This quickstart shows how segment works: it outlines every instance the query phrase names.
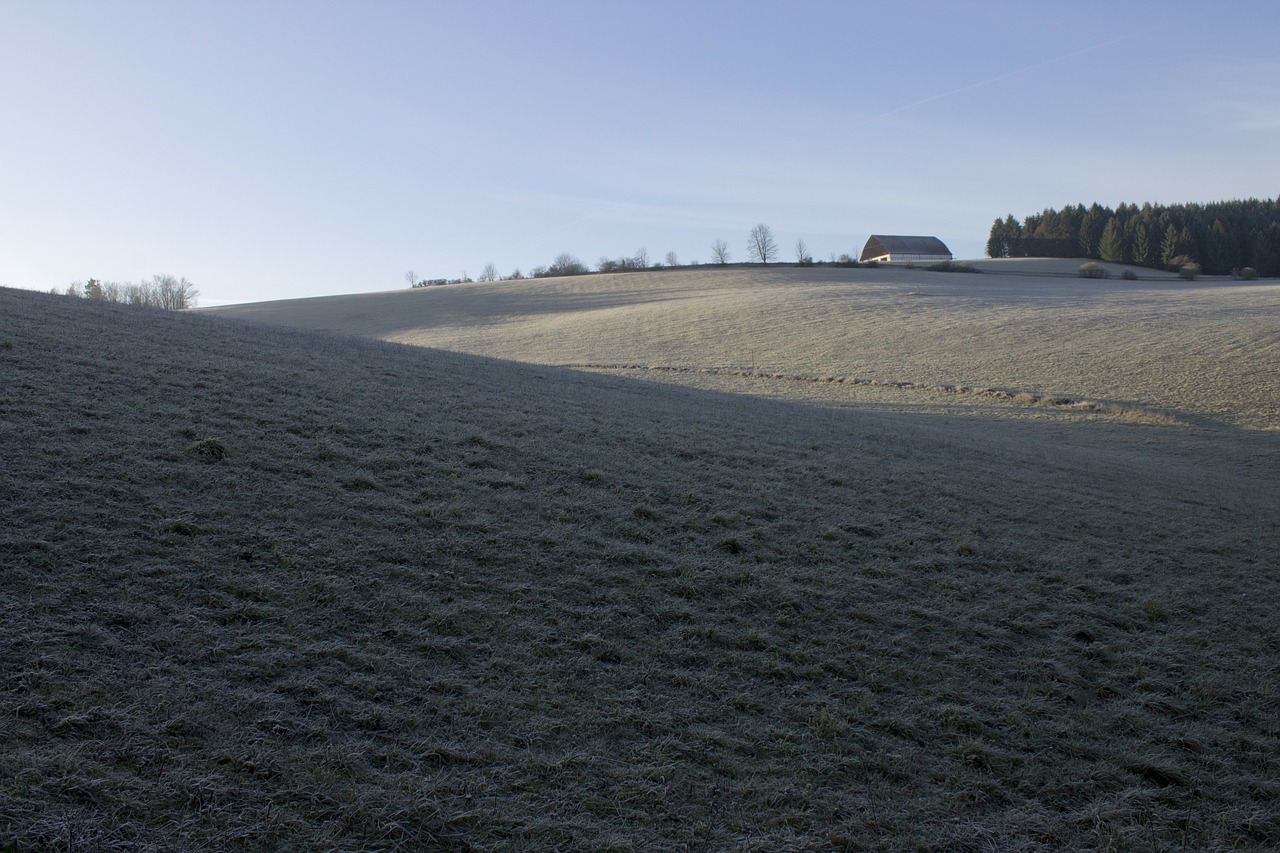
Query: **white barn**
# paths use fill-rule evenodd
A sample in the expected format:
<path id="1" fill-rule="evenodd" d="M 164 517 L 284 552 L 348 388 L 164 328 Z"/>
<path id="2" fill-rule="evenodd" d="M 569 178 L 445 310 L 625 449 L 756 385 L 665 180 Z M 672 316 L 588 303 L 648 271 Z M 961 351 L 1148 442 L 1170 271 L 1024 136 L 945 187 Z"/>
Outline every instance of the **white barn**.
<path id="1" fill-rule="evenodd" d="M 947 246 L 936 237 L 926 236 L 872 235 L 864 246 L 859 260 L 863 262 L 869 261 L 888 262 L 939 262 L 950 261 L 954 258 Z"/>

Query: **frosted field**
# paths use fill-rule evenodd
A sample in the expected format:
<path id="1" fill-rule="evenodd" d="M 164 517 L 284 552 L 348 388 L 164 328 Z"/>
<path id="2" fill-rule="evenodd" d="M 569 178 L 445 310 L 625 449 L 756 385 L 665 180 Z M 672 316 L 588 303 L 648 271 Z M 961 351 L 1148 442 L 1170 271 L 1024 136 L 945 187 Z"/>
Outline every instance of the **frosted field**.
<path id="1" fill-rule="evenodd" d="M 901 269 L 749 268 L 703 269 L 465 285 L 226 307 L 216 313 L 550 365 L 744 371 L 810 378 L 835 377 L 994 389 L 1102 402 L 1194 423 L 1273 431 L 1280 427 L 1280 291 L 1276 282 L 1183 281 L 1171 276 L 1134 282 L 1009 274 L 1018 271 L 1069 271 L 1073 262 L 985 262 L 1000 275 L 938 273 Z M 799 386 L 796 382 L 691 379 L 689 374 L 647 371 L 645 378 L 706 384 L 723 389 L 915 410 L 971 404 L 970 396 L 857 386 Z M 1044 414 L 983 399 L 988 415 Z"/>
<path id="2" fill-rule="evenodd" d="M 1207 347 L 1226 340 L 1274 359 L 1274 287 L 1121 285 L 886 271 L 705 271 L 448 288 L 175 314 L 0 288 L 0 625 L 0 849 L 155 850 L 1275 850 L 1280 842 L 1280 668 L 1277 462 L 1273 383 L 1247 384 L 1262 361 Z M 1105 409 L 893 386 L 807 381 L 820 373 L 923 383 L 962 382 L 1106 401 Z M 594 373 L 381 342 L 377 336 L 552 363 L 612 365 Z M 1205 349 L 1163 365 L 1151 356 L 1162 326 Z M 364 338 L 228 320 L 235 314 L 360 333 Z M 1212 414 L 1232 399 L 1202 373 L 1255 404 Z"/>

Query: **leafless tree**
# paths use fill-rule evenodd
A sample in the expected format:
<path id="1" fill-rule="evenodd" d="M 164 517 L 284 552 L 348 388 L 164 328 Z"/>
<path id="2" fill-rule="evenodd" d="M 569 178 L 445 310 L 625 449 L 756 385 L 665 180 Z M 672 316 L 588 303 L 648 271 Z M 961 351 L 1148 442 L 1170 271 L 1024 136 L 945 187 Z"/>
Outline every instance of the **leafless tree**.
<path id="1" fill-rule="evenodd" d="M 760 223 L 751 230 L 748 243 L 748 254 L 749 258 L 760 263 L 769 263 L 777 257 L 777 244 L 771 229 L 766 224 Z"/>
<path id="2" fill-rule="evenodd" d="M 576 257 L 568 253 L 561 253 L 547 269 L 547 274 L 551 276 L 562 276 L 582 274 L 588 271 L 585 265 Z"/>
<path id="3" fill-rule="evenodd" d="M 668 251 L 665 256 L 665 264 L 669 267 L 673 267 L 678 266 L 678 257 L 676 251 Z"/>
<path id="4" fill-rule="evenodd" d="M 796 262 L 801 265 L 813 265 L 813 259 L 808 250 L 804 239 L 797 239 L 795 247 Z"/>
<path id="5" fill-rule="evenodd" d="M 150 280 L 144 280 L 136 284 L 132 283 L 105 282 L 90 278 L 87 283 L 73 282 L 65 291 L 67 295 L 150 308 L 157 308 L 165 310 L 181 310 L 195 307 L 199 292 L 188 279 L 167 275 L 154 275 Z"/>
<path id="6" fill-rule="evenodd" d="M 728 244 L 725 241 L 717 239 L 711 246 L 712 256 L 714 262 L 721 265 L 729 263 L 730 257 Z"/>
<path id="7" fill-rule="evenodd" d="M 198 292 L 192 283 L 184 278 L 178 278 L 171 275 L 154 275 L 149 285 L 144 283 L 143 287 L 150 291 L 154 306 L 167 310 L 180 310 L 195 307 Z"/>
<path id="8" fill-rule="evenodd" d="M 650 258 L 646 247 L 641 247 L 635 254 L 633 258 L 636 269 L 647 269 L 650 265 Z"/>
<path id="9" fill-rule="evenodd" d="M 409 270 L 404 273 L 404 277 L 411 287 L 416 287 L 418 282 L 416 272 Z"/>
<path id="10" fill-rule="evenodd" d="M 497 281 L 499 277 L 497 270 L 496 265 L 491 262 L 485 265 L 478 279 L 481 282 L 490 282 Z"/>

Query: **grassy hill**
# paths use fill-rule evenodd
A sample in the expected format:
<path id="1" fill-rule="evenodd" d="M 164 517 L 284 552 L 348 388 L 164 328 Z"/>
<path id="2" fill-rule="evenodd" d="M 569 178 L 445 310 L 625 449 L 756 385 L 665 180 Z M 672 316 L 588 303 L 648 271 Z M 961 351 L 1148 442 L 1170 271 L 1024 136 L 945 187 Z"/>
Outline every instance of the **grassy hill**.
<path id="1" fill-rule="evenodd" d="M 769 267 L 667 271 L 463 285 L 214 308 L 219 314 L 553 365 L 674 368 L 721 372 L 716 388 L 788 396 L 792 390 L 726 378 L 725 371 L 870 380 L 928 386 L 954 385 L 1104 402 L 1116 409 L 1139 409 L 1255 429 L 1280 430 L 1280 286 L 1273 282 L 1183 281 L 1171 276 L 1137 282 L 1045 277 L 1066 262 L 1036 260 L 988 261 L 986 268 L 1001 274 L 966 275 L 897 268 L 861 269 Z M 885 394 L 851 387 L 828 387 L 831 402 L 926 405 L 939 402 L 918 394 Z M 983 411 L 1011 413 L 986 399 Z"/>
<path id="2" fill-rule="evenodd" d="M 1065 319 L 1036 348 L 1028 322 L 1052 329 L 1047 304 L 1105 326 L 1101 299 L 1154 346 L 1158 328 L 1202 329 L 1204 346 L 1226 337 L 1221 317 L 1162 316 L 1162 292 L 1065 297 L 1046 285 L 997 310 L 981 276 L 872 281 L 855 294 L 832 272 L 804 280 L 746 272 L 738 283 L 709 272 L 667 281 L 657 276 L 518 284 L 499 303 L 468 286 L 223 311 L 484 353 L 450 352 L 199 314 L 170 315 L 0 288 L 0 619 L 0 849 L 155 849 L 1268 849 L 1280 844 L 1280 714 L 1275 439 L 1265 404 L 1218 413 L 1216 399 L 1272 400 L 1275 389 L 1187 394 L 1194 366 L 1118 365 L 1110 386 L 1102 355 L 1075 374 L 1054 364 L 1108 331 Z M 978 383 L 1119 400 L 1166 416 L 1143 418 L 915 388 L 789 381 L 785 376 L 845 370 L 885 379 Z M 1222 288 L 1244 342 L 1263 342 L 1267 327 L 1238 303 L 1274 295 Z M 691 367 L 694 371 L 618 370 L 603 375 L 489 358 Z M 1250 360 L 1215 350 L 1207 355 L 1222 382 L 1244 381 Z M 715 367 L 774 368 L 781 379 L 699 371 Z M 886 322 L 923 350 L 898 360 Z M 941 308 L 969 299 L 978 306 L 946 327 Z M 809 321 L 792 337 L 760 333 L 784 321 Z M 1011 333 L 1005 356 L 989 354 L 997 327 Z M 848 336 L 817 348 L 834 323 Z"/>

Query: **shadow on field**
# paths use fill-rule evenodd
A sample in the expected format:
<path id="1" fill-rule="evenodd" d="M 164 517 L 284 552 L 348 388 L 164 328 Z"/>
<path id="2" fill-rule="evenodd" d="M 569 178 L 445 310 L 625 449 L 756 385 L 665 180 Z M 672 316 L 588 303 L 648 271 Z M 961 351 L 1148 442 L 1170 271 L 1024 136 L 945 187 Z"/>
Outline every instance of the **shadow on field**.
<path id="1" fill-rule="evenodd" d="M 460 284 L 378 293 L 274 301 L 205 309 L 202 313 L 271 324 L 385 339 L 406 331 L 445 326 L 482 326 L 520 317 L 556 314 L 578 314 L 640 304 L 676 302 L 697 297 L 661 291 L 640 289 L 605 292 L 586 291 L 576 294 L 562 287 L 552 292 L 540 288 L 538 282 L 525 281 L 513 283 Z M 506 288 L 500 299 L 492 298 L 498 288 Z"/>

